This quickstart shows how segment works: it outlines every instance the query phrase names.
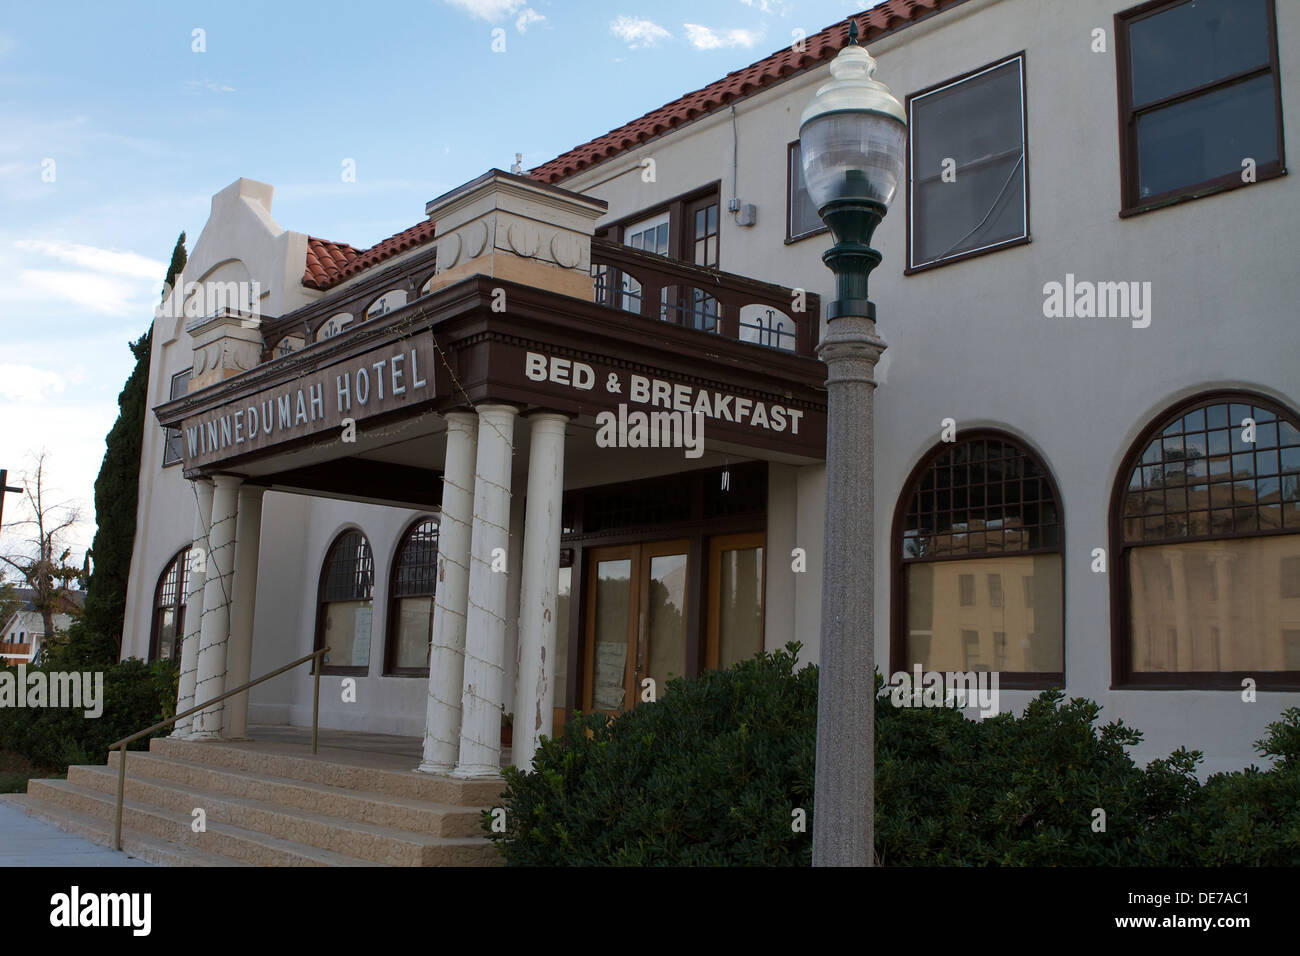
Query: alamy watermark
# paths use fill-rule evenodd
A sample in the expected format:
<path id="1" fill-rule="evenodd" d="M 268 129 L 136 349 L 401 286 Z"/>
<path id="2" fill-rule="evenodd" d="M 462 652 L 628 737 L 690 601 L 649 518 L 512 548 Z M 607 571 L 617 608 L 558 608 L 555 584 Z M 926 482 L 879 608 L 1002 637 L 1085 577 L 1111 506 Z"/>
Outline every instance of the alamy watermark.
<path id="1" fill-rule="evenodd" d="M 1129 319 L 1133 328 L 1147 328 L 1151 322 L 1152 296 L 1152 283 L 1147 281 L 1096 282 L 1076 279 L 1073 273 L 1066 273 L 1065 282 L 1050 281 L 1043 286 L 1044 301 L 1043 313 L 1046 318 L 1110 318 Z"/>
<path id="2" fill-rule="evenodd" d="M 103 690 L 104 672 L 46 672 L 37 670 L 28 675 L 25 664 L 20 664 L 16 671 L 0 671 L 0 707 L 33 708 L 63 708 L 82 709 L 87 720 L 102 716 L 104 699 Z"/>
<path id="3" fill-rule="evenodd" d="M 978 707 L 981 717 L 991 717 L 999 711 L 999 673 L 986 671 L 974 672 L 952 672 L 922 671 L 919 663 L 914 665 L 912 672 L 900 671 L 892 674 L 886 688 L 893 706 L 902 708 L 921 707 Z"/>
<path id="4" fill-rule="evenodd" d="M 231 281 L 185 282 L 177 295 L 171 285 L 165 285 L 163 303 L 156 311 L 156 317 L 173 318 L 203 318 L 216 315 L 223 310 L 243 314 L 245 320 L 261 320 L 261 285 L 259 281 Z"/>

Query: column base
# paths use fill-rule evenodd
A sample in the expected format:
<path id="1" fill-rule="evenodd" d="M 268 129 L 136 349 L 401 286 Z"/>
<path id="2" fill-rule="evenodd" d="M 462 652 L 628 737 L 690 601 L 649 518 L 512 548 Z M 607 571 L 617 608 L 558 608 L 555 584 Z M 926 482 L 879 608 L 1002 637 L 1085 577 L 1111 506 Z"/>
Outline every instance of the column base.
<path id="1" fill-rule="evenodd" d="M 196 741 L 201 741 L 224 740 L 221 734 L 215 731 L 198 731 L 188 735 L 185 739 Z"/>
<path id="2" fill-rule="evenodd" d="M 458 766 L 449 774 L 455 778 L 465 779 L 500 777 L 502 768 L 486 765 L 472 766 Z"/>
<path id="3" fill-rule="evenodd" d="M 443 763 L 425 761 L 421 763 L 414 772 L 437 775 L 452 775 L 455 769 L 454 765 Z"/>

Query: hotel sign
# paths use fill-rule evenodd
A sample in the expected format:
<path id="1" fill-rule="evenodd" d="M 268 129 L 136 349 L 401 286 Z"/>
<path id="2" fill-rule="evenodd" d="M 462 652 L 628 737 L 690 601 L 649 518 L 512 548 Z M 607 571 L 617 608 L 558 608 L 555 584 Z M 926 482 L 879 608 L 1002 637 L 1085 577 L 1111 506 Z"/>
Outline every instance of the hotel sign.
<path id="1" fill-rule="evenodd" d="M 656 440 L 656 428 L 661 433 L 669 426 L 693 442 L 699 436 L 819 458 L 824 451 L 826 417 L 823 405 L 793 399 L 789 394 L 758 388 L 735 390 L 687 382 L 666 372 L 648 369 L 642 374 L 614 364 L 570 359 L 530 348 L 502 349 L 504 363 L 494 365 L 502 377 L 534 395 L 532 402 L 593 416 L 599 429 L 606 426 L 630 437 L 624 447 L 678 447 L 677 440 L 666 446 Z M 645 439 L 638 438 L 644 425 Z M 698 451 L 686 457 L 698 457 Z"/>
<path id="2" fill-rule="evenodd" d="M 364 420 L 434 399 L 436 393 L 434 352 L 431 338 L 425 335 L 384 345 L 320 369 L 308 371 L 301 378 L 272 387 L 184 419 L 182 431 L 186 468 L 200 467 L 238 455 L 268 449 L 293 440 L 343 429 L 347 418 L 360 425 Z"/>

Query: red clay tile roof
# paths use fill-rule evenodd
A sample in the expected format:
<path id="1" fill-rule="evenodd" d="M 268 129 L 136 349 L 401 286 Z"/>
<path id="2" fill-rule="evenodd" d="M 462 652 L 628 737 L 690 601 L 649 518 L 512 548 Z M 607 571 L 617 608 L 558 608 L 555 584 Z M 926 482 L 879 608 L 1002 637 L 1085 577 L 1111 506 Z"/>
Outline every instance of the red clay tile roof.
<path id="1" fill-rule="evenodd" d="M 796 52 L 789 46 L 747 67 L 652 111 L 627 124 L 573 149 L 529 172 L 531 178 L 553 184 L 655 137 L 723 107 L 735 100 L 771 85 L 797 72 L 816 66 L 836 55 L 846 41 L 850 17 L 806 38 L 804 52 Z M 864 45 L 884 33 L 898 29 L 931 14 L 955 5 L 964 0 L 886 0 L 865 13 L 865 30 L 861 12 L 857 15 Z"/>
<path id="2" fill-rule="evenodd" d="M 308 288 L 325 290 L 384 260 L 430 241 L 434 237 L 435 223 L 430 220 L 425 220 L 363 251 L 344 243 L 338 243 L 309 236 L 305 271 L 301 283 Z"/>

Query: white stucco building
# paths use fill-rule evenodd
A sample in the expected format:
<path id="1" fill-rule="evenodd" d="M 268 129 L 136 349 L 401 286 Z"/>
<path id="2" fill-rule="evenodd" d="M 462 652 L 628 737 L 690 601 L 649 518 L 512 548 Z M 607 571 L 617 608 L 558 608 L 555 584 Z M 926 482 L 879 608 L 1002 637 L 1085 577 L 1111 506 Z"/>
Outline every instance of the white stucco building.
<path id="1" fill-rule="evenodd" d="M 429 203 L 419 223 L 366 251 L 289 230 L 272 218 L 273 187 L 241 178 L 216 194 L 180 284 L 155 323 L 146 432 L 123 656 L 181 656 L 183 702 L 195 703 L 328 644 L 327 686 L 355 678 L 356 702 L 322 694 L 322 726 L 425 737 L 424 769 L 485 774 L 498 764 L 500 711 L 514 715 L 513 759 L 523 763 L 566 711 L 631 707 L 645 678 L 688 676 L 797 639 L 818 659 L 826 393 L 815 347 L 834 280 L 819 258 L 830 242 L 800 186 L 797 124 L 846 34 L 842 22 L 520 176 L 495 171 Z M 858 19 L 882 79 L 908 106 L 909 175 L 874 240 L 885 261 L 871 276 L 885 352 L 876 397 L 876 659 L 881 670 L 997 670 L 1003 709 L 1020 710 L 1042 687 L 1061 686 L 1143 731 L 1140 762 L 1184 745 L 1205 751 L 1210 772 L 1256 761 L 1251 744 L 1300 694 L 1300 277 L 1293 263 L 1300 188 L 1285 171 L 1284 143 L 1299 139 L 1300 6 L 1270 0 L 1042 3 L 1037 0 L 891 0 Z M 241 736 L 249 723 L 309 723 L 313 676 L 301 668 L 177 729 L 182 734 Z M 601 427 L 624 408 L 705 423 L 700 447 L 609 447 Z M 238 289 L 228 308 L 186 307 L 188 283 Z"/>

